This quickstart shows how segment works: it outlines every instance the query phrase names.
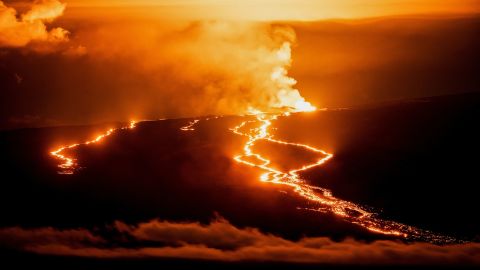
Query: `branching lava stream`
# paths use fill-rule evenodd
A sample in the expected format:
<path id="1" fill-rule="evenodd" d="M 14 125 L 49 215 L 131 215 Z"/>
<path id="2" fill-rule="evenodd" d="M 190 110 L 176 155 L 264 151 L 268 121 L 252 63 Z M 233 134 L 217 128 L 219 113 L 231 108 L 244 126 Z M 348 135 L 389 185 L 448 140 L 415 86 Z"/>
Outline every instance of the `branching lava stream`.
<path id="1" fill-rule="evenodd" d="M 306 144 L 282 141 L 274 138 L 270 131 L 273 122 L 280 117 L 288 117 L 291 112 L 307 112 L 317 110 L 314 106 L 303 98 L 298 90 L 294 88 L 297 81 L 288 75 L 288 69 L 292 63 L 291 52 L 291 42 L 285 40 L 278 49 L 268 56 L 273 62 L 274 66 L 267 81 L 273 85 L 273 90 L 268 100 L 267 108 L 248 107 L 248 111 L 254 114 L 255 118 L 243 122 L 230 130 L 235 134 L 247 138 L 242 153 L 233 157 L 235 161 L 241 164 L 262 170 L 261 181 L 277 185 L 282 185 L 290 187 L 297 194 L 315 206 L 306 210 L 320 211 L 332 213 L 350 222 L 358 225 L 372 232 L 404 238 L 440 243 L 454 242 L 455 239 L 399 223 L 378 218 L 378 215 L 359 205 L 334 197 L 331 191 L 327 189 L 310 185 L 300 176 L 302 172 L 322 165 L 334 158 L 333 154 Z M 270 160 L 263 155 L 253 150 L 254 145 L 260 141 L 264 141 L 274 144 L 297 147 L 310 152 L 320 157 L 316 162 L 304 164 L 297 168 L 287 171 L 283 171 L 272 166 Z M 90 141 L 64 146 L 51 152 L 51 155 L 63 162 L 59 165 L 59 174 L 73 174 L 78 166 L 75 158 L 67 156 L 65 151 L 83 145 L 96 143 L 109 136 L 118 129 L 111 129 Z M 196 119 L 181 127 L 181 131 L 190 132 L 195 130 L 195 126 L 199 124 L 200 119 Z M 272 109 L 274 107 L 276 111 L 289 112 L 272 114 L 262 113 L 259 109 Z M 128 126 L 119 129 L 130 129 L 135 127 L 135 121 Z M 246 124 L 254 126 L 250 129 Z M 203 118 L 204 121 L 211 118 Z"/>
<path id="2" fill-rule="evenodd" d="M 303 198 L 315 204 L 315 208 L 307 208 L 306 210 L 328 213 L 332 213 L 350 222 L 365 228 L 371 232 L 414 240 L 418 240 L 442 244 L 459 241 L 454 238 L 396 222 L 380 219 L 376 213 L 368 211 L 362 206 L 334 197 L 331 191 L 327 189 L 310 185 L 301 178 L 300 174 L 305 171 L 323 165 L 334 157 L 334 155 L 325 151 L 306 144 L 288 142 L 276 139 L 274 137 L 269 130 L 273 122 L 280 117 L 288 117 L 291 113 L 277 114 L 267 114 L 256 111 L 254 120 L 247 120 L 230 129 L 233 133 L 248 138 L 243 148 L 243 153 L 233 157 L 236 162 L 252 167 L 258 168 L 265 172 L 260 176 L 260 181 L 280 185 L 291 187 L 293 191 Z M 287 171 L 283 171 L 276 169 L 271 165 L 271 161 L 259 153 L 254 152 L 253 148 L 256 143 L 263 140 L 274 144 L 287 145 L 300 148 L 318 154 L 320 157 L 316 162 L 303 165 L 299 168 Z M 188 125 L 181 128 L 184 131 L 195 131 L 195 126 L 201 121 L 197 119 L 188 123 Z M 247 128 L 247 124 L 253 125 L 253 128 Z M 251 161 L 256 159 L 258 162 Z"/>
<path id="3" fill-rule="evenodd" d="M 253 120 L 244 121 L 230 130 L 235 134 L 246 137 L 247 140 L 243 147 L 243 153 L 232 157 L 237 162 L 244 165 L 261 169 L 264 173 L 260 176 L 260 181 L 273 184 L 288 186 L 297 194 L 315 205 L 311 208 L 305 208 L 308 210 L 334 214 L 351 223 L 356 224 L 372 232 L 386 235 L 390 235 L 407 239 L 424 241 L 443 244 L 447 243 L 458 242 L 455 238 L 438 234 L 411 226 L 378 218 L 377 214 L 367 210 L 363 206 L 334 197 L 330 190 L 320 187 L 309 185 L 301 176 L 302 172 L 322 165 L 334 158 L 333 154 L 306 144 L 288 142 L 277 139 L 270 132 L 271 124 L 280 117 L 288 117 L 291 113 L 276 114 L 256 113 Z M 316 162 L 305 164 L 298 168 L 287 171 L 282 171 L 273 167 L 270 160 L 259 153 L 254 152 L 253 148 L 258 141 L 265 141 L 275 144 L 297 147 L 320 156 Z M 75 148 L 81 145 L 87 145 L 99 142 L 116 131 L 135 128 L 136 122 L 132 121 L 129 126 L 109 130 L 90 141 L 63 146 L 49 153 L 61 161 L 59 174 L 73 174 L 78 167 L 76 159 L 67 155 L 63 151 Z M 192 121 L 179 129 L 183 131 L 194 131 L 196 125 L 200 124 L 200 118 Z M 248 129 L 247 124 L 254 126 Z M 203 120 L 210 120 L 209 117 Z"/>
<path id="4" fill-rule="evenodd" d="M 356 204 L 334 197 L 330 190 L 310 185 L 303 180 L 300 175 L 301 172 L 323 165 L 334 157 L 335 155 L 305 144 L 287 142 L 277 139 L 268 131 L 274 121 L 281 117 L 288 117 L 290 113 L 284 114 L 257 114 L 255 120 L 245 121 L 231 129 L 235 134 L 247 137 L 248 139 L 243 148 L 243 153 L 234 157 L 237 162 L 249 166 L 258 168 L 265 171 L 260 178 L 261 181 L 275 184 L 289 186 L 299 195 L 305 199 L 316 204 L 316 208 L 311 208 L 307 210 L 326 212 L 330 212 L 350 222 L 361 226 L 373 232 L 387 235 L 391 235 L 414 240 L 419 240 L 437 243 L 445 243 L 457 241 L 453 238 L 437 234 L 400 223 L 380 219 L 373 213 Z M 252 149 L 255 144 L 261 140 L 267 141 L 275 144 L 279 144 L 302 148 L 306 151 L 310 151 L 318 154 L 322 157 L 315 162 L 310 164 L 305 164 L 299 168 L 288 171 L 281 171 L 272 167 L 270 160 L 258 153 L 255 153 Z M 245 128 L 248 123 L 258 125 L 252 129 Z M 253 156 L 259 162 L 251 162 Z"/>

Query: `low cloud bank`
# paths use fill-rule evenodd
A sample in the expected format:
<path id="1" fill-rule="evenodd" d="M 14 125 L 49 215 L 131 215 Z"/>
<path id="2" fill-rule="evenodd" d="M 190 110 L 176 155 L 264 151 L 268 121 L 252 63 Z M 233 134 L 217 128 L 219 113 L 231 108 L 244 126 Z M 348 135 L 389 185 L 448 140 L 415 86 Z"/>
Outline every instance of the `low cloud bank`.
<path id="1" fill-rule="evenodd" d="M 101 258 L 162 258 L 195 259 L 222 261 L 257 261 L 298 263 L 382 265 L 396 264 L 411 265 L 480 265 L 480 243 L 472 243 L 440 246 L 427 243 L 404 243 L 396 241 L 385 240 L 368 243 L 349 239 L 339 242 L 323 237 L 306 237 L 294 242 L 278 236 L 264 233 L 254 228 L 237 228 L 224 219 L 218 219 L 206 225 L 198 223 L 180 223 L 156 220 L 132 226 L 118 221 L 108 229 L 114 237 L 106 238 L 86 229 L 60 230 L 52 228 L 26 229 L 17 227 L 0 229 L 0 246 L 41 254 Z"/>

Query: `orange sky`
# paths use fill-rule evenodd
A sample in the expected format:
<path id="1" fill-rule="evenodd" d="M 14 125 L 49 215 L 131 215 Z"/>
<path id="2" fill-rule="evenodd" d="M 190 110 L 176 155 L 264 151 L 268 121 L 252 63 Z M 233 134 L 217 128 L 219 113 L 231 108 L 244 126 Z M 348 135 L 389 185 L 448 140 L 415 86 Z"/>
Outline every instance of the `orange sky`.
<path id="1" fill-rule="evenodd" d="M 329 0 L 244 0 L 240 1 L 234 0 L 64 0 L 72 7 L 136 7 L 147 6 L 149 14 L 153 15 L 184 18 L 205 19 L 212 19 L 267 20 L 316 20 L 330 18 L 352 18 L 373 17 L 404 14 L 460 13 L 480 13 L 480 0 L 337 0 L 333 1 Z"/>

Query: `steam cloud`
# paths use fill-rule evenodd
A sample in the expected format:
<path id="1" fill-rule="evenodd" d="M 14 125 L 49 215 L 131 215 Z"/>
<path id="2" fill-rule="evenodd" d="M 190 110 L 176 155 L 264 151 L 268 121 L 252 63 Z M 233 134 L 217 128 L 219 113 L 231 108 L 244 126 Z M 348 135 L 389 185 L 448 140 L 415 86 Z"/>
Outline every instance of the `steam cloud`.
<path id="1" fill-rule="evenodd" d="M 315 109 L 295 87 L 297 81 L 289 76 L 288 71 L 292 63 L 292 50 L 296 44 L 295 32 L 289 26 L 267 23 L 229 22 L 212 21 L 204 22 L 182 22 L 144 21 L 140 19 L 121 21 L 110 21 L 107 17 L 87 24 L 73 20 L 67 20 L 74 36 L 68 43 L 60 42 L 68 39 L 66 31 L 59 27 L 47 32 L 45 24 L 60 15 L 66 6 L 56 1 L 38 2 L 19 19 L 15 18 L 15 10 L 2 5 L 2 30 L 0 36 L 0 47 L 29 48 L 62 54 L 51 58 L 50 65 L 39 71 L 29 70 L 29 66 L 24 68 L 35 76 L 27 76 L 30 80 L 38 74 L 45 73 L 44 80 L 56 81 L 42 90 L 49 94 L 43 95 L 53 111 L 41 117 L 55 119 L 63 123 L 71 123 L 71 116 L 87 107 L 91 108 L 81 123 L 132 119 L 148 119 L 164 117 L 187 117 L 211 114 L 219 115 L 244 114 L 261 111 L 306 111 Z M 65 89 L 69 89 L 68 99 L 76 102 L 66 109 L 62 109 L 65 104 Z M 42 115 L 34 107 L 27 114 Z M 85 88 L 95 95 L 84 95 Z M 95 100 L 95 96 L 109 97 Z M 59 65 L 67 68 L 58 69 Z"/>
<path id="2" fill-rule="evenodd" d="M 367 243 L 348 239 L 341 242 L 336 242 L 324 237 L 307 237 L 294 241 L 261 232 L 254 228 L 237 228 L 225 220 L 219 219 L 207 225 L 196 223 L 178 223 L 155 220 L 134 226 L 130 226 L 118 221 L 111 228 L 113 235 L 117 235 L 117 239 L 108 240 L 86 229 L 68 230 L 59 230 L 51 228 L 25 229 L 16 227 L 0 229 L 0 241 L 9 247 L 41 254 L 109 258 L 169 258 L 202 259 L 224 261 L 268 261 L 304 263 L 361 264 L 402 264 L 413 265 L 417 264 L 454 265 L 461 264 L 480 265 L 480 245 L 475 243 L 440 246 L 424 243 L 407 244 L 400 242 L 384 240 Z"/>
<path id="3" fill-rule="evenodd" d="M 33 3 L 29 11 L 17 18 L 17 12 L 14 8 L 8 7 L 0 0 L 0 47 L 23 47 L 28 45 L 33 42 L 39 42 L 51 44 L 57 44 L 68 40 L 68 31 L 59 27 L 48 30 L 46 24 L 47 23 L 51 22 L 63 14 L 66 5 L 56 0 L 40 0 Z"/>
<path id="4" fill-rule="evenodd" d="M 152 84 L 164 99 L 175 105 L 167 110 L 178 115 L 229 114 L 240 114 L 258 111 L 285 110 L 296 111 L 314 110 L 314 107 L 303 98 L 295 87 L 296 81 L 287 74 L 292 61 L 291 56 L 291 48 L 296 38 L 293 30 L 285 26 L 265 24 L 223 22 L 195 22 L 179 29 L 160 30 L 147 25 L 119 26 L 109 25 L 101 27 L 95 31 L 80 31 L 77 36 L 81 43 L 86 47 L 91 61 L 108 65 L 123 66 L 132 72 L 126 76 L 135 80 L 143 76 L 147 82 L 141 85 Z M 168 106 L 165 101 L 159 101 L 157 105 Z M 131 91 L 147 91 L 143 88 Z M 117 31 L 115 27 L 121 27 L 121 31 Z"/>

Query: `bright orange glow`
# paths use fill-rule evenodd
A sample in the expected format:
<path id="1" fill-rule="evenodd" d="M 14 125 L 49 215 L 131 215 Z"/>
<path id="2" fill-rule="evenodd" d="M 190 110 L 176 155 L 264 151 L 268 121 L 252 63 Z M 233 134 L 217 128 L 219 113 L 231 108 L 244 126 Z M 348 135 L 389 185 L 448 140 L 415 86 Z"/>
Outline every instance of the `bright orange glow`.
<path id="1" fill-rule="evenodd" d="M 191 74 L 186 74 L 184 78 L 190 78 L 194 81 L 205 78 L 198 78 L 196 67 L 210 71 L 219 66 L 226 69 L 220 75 L 236 75 L 220 77 L 234 78 L 242 81 L 254 74 L 247 84 L 232 85 L 226 84 L 214 85 L 207 90 L 224 95 L 225 89 L 231 88 L 233 93 L 238 94 L 254 86 L 256 91 L 252 91 L 253 100 L 243 101 L 243 96 L 231 95 L 231 99 L 242 100 L 235 112 L 255 114 L 256 119 L 243 122 L 231 129 L 233 133 L 246 138 L 246 142 L 243 146 L 242 152 L 232 157 L 235 161 L 246 166 L 261 169 L 260 182 L 289 187 L 300 197 L 316 205 L 306 210 L 332 213 L 351 223 L 356 224 L 372 232 L 408 238 L 435 241 L 445 241 L 449 238 L 396 222 L 379 219 L 376 214 L 357 204 L 335 197 L 330 190 L 310 185 L 301 177 L 302 172 L 320 167 L 334 158 L 333 154 L 306 144 L 276 139 L 270 131 L 274 121 L 281 117 L 287 117 L 294 112 L 312 112 L 318 109 L 305 99 L 296 88 L 297 81 L 287 74 L 292 62 L 291 48 L 294 41 L 293 34 L 283 29 L 281 36 L 256 34 L 251 37 L 247 35 L 245 48 L 216 42 L 221 38 L 237 40 L 236 34 L 232 37 L 227 34 L 235 33 L 236 28 L 224 23 L 211 23 L 204 27 L 198 28 L 199 34 L 191 42 L 188 38 L 185 46 L 177 46 L 182 43 L 169 44 L 175 53 L 171 57 L 176 62 L 185 62 L 177 56 L 189 55 L 193 59 L 199 58 L 204 61 L 190 61 L 184 69 L 195 67 Z M 376 5 L 366 5 L 361 9 L 356 9 L 359 1 L 319 1 L 315 3 L 308 1 L 259 1 L 247 0 L 245 1 L 229 1 L 229 5 L 218 5 L 217 1 L 187 1 L 185 5 L 202 5 L 209 7 L 207 15 L 214 14 L 231 19 L 287 20 L 291 19 L 310 20 L 334 17 L 348 17 L 377 16 L 391 14 L 391 10 L 414 10 L 419 13 L 430 9 L 403 9 L 392 3 L 386 9 L 386 1 L 370 0 Z M 316 154 L 319 158 L 315 162 L 305 164 L 290 170 L 276 169 L 266 156 L 254 151 L 254 146 L 262 140 L 276 145 L 286 145 Z M 110 129 L 89 141 L 63 146 L 49 153 L 59 161 L 59 174 L 73 174 L 78 168 L 78 163 L 76 158 L 68 155 L 64 152 L 84 145 L 97 144 L 118 130 L 134 128 L 136 122 L 132 121 L 129 126 L 117 129 Z M 156 55 L 160 50 L 155 47 L 147 49 L 148 61 L 134 54 L 132 59 L 139 59 L 148 71 L 156 71 L 158 58 L 163 63 L 166 57 L 162 54 Z M 194 131 L 200 120 L 195 119 L 179 129 L 186 132 Z M 27 19 L 51 18 L 54 14 L 39 12 Z M 148 38 L 140 42 L 125 34 L 124 39 L 128 41 L 133 40 L 132 44 L 152 44 Z M 276 46 L 255 46 L 257 39 Z M 247 66 L 241 73 L 234 72 L 241 66 Z M 145 50 L 116 50 L 130 53 Z M 283 113 L 267 114 L 269 110 L 282 111 Z M 141 31 L 147 37 L 153 33 Z M 109 45 L 105 51 L 115 51 Z M 424 0 L 423 4 L 429 2 L 433 7 L 433 1 Z M 248 128 L 247 124 L 257 125 L 253 128 Z M 221 50 L 229 54 L 216 54 Z M 131 3 L 139 3 L 125 0 L 124 4 Z M 365 10 L 376 6 L 376 10 Z M 93 2 L 101 5 L 102 0 Z M 95 53 L 95 47 L 88 49 Z M 101 44 L 111 44 L 107 42 L 97 42 Z M 326 7 L 334 12 L 328 13 Z M 223 106 L 230 107 L 230 102 Z M 157 1 L 161 3 L 168 4 L 164 1 Z M 241 61 L 236 61 L 238 56 Z"/>
<path id="2" fill-rule="evenodd" d="M 291 48 L 291 42 L 284 42 L 280 48 L 276 52 L 276 59 L 278 63 L 276 67 L 273 70 L 270 77 L 277 89 L 276 96 L 277 101 L 270 104 L 270 107 L 277 108 L 288 108 L 288 110 L 296 112 L 302 112 L 315 111 L 316 109 L 312 104 L 308 102 L 301 96 L 299 91 L 293 87 L 297 84 L 296 80 L 288 75 L 288 69 L 291 65 L 292 61 Z M 249 109 L 254 114 L 258 114 L 260 111 L 253 109 Z"/>
<path id="3" fill-rule="evenodd" d="M 403 14 L 459 13 L 474 13 L 480 10 L 477 0 L 347 0 L 244 0 L 240 1 L 236 0 L 66 0 L 70 7 L 106 7 L 129 8 L 130 14 L 134 7 L 140 8 L 144 16 L 178 19 L 216 19 L 269 21 L 276 20 L 317 20 L 333 18 L 359 18 L 385 16 Z"/>
<path id="4" fill-rule="evenodd" d="M 51 155 L 58 159 L 63 162 L 57 166 L 61 169 L 57 172 L 60 174 L 73 174 L 78 167 L 78 164 L 75 158 L 70 157 L 62 153 L 66 150 L 75 148 L 81 145 L 88 145 L 98 143 L 116 131 L 120 130 L 131 129 L 135 128 L 136 124 L 136 121 L 131 121 L 129 126 L 124 127 L 116 129 L 112 128 L 108 130 L 104 133 L 99 135 L 92 140 L 81 143 L 77 143 L 61 147 L 55 150 L 50 152 Z"/>
<path id="5" fill-rule="evenodd" d="M 330 190 L 310 185 L 301 179 L 300 173 L 313 168 L 321 166 L 333 158 L 333 154 L 324 151 L 308 145 L 283 141 L 274 138 L 269 129 L 274 121 L 281 116 L 288 117 L 290 113 L 279 115 L 258 114 L 255 120 L 245 121 L 231 129 L 235 134 L 247 137 L 248 141 L 244 145 L 242 154 L 234 156 L 234 160 L 245 165 L 258 168 L 265 171 L 260 177 L 260 181 L 275 184 L 288 186 L 292 188 L 295 193 L 308 200 L 317 204 L 318 208 L 308 210 L 333 213 L 353 223 L 361 226 L 372 232 L 383 234 L 415 239 L 421 239 L 436 242 L 446 242 L 454 240 L 448 237 L 434 234 L 414 227 L 391 221 L 382 220 L 375 217 L 375 214 L 366 210 L 359 205 L 334 197 Z M 301 148 L 319 154 L 320 158 L 315 162 L 310 164 L 306 164 L 298 168 L 288 171 L 281 171 L 276 169 L 271 166 L 271 161 L 260 154 L 253 151 L 254 144 L 262 140 L 276 144 L 287 145 Z M 260 126 L 244 130 L 247 123 L 257 124 Z M 259 162 L 251 162 L 253 156 Z"/>
<path id="6" fill-rule="evenodd" d="M 274 138 L 269 130 L 273 122 L 280 117 L 288 117 L 293 112 L 307 112 L 316 111 L 315 107 L 304 99 L 294 87 L 296 80 L 288 76 L 287 69 L 291 64 L 291 44 L 285 41 L 282 46 L 278 49 L 275 56 L 277 65 L 273 69 L 270 77 L 277 87 L 276 102 L 271 103 L 271 108 L 284 111 L 282 114 L 277 113 L 269 114 L 251 106 L 248 110 L 250 115 L 254 115 L 256 119 L 243 122 L 230 130 L 235 134 L 249 138 L 243 147 L 243 153 L 232 157 L 237 162 L 251 167 L 260 168 L 263 172 L 259 178 L 262 182 L 291 187 L 293 191 L 303 198 L 314 203 L 318 207 L 308 210 L 332 213 L 352 223 L 359 225 L 372 232 L 388 235 L 432 241 L 449 241 L 448 237 L 440 236 L 414 227 L 391 221 L 382 220 L 376 217 L 375 214 L 356 204 L 334 197 L 331 191 L 327 189 L 310 185 L 301 178 L 300 174 L 310 169 L 321 166 L 333 158 L 333 154 L 306 144 L 282 141 Z M 271 160 L 252 149 L 258 141 L 265 141 L 275 144 L 297 147 L 318 155 L 319 159 L 312 163 L 304 164 L 298 168 L 287 171 L 276 170 L 271 164 Z M 187 125 L 179 128 L 183 131 L 194 131 L 200 120 L 191 120 Z M 248 129 L 247 124 L 256 126 Z"/>
<path id="7" fill-rule="evenodd" d="M 190 122 L 186 126 L 179 128 L 183 131 L 191 131 L 195 130 L 194 127 L 200 120 L 194 120 Z"/>
<path id="8" fill-rule="evenodd" d="M 67 5 L 56 0 L 50 0 L 48 1 L 38 2 L 38 1 L 33 4 L 30 11 L 29 11 L 21 17 L 25 21 L 34 22 L 32 21 L 43 20 L 50 22 L 56 18 L 62 15 Z"/>
<path id="9" fill-rule="evenodd" d="M 301 178 L 300 174 L 305 171 L 321 166 L 333 158 L 333 154 L 306 144 L 288 142 L 276 139 L 269 131 L 273 121 L 277 120 L 280 117 L 287 117 L 292 114 L 288 112 L 281 114 L 266 114 L 252 109 L 252 113 L 258 112 L 255 115 L 256 119 L 241 122 L 240 124 L 230 129 L 232 133 L 249 138 L 243 147 L 243 153 L 232 157 L 236 162 L 248 166 L 258 168 L 264 171 L 259 180 L 262 182 L 291 187 L 293 191 L 303 198 L 316 204 L 318 208 L 302 208 L 306 210 L 327 213 L 332 213 L 342 218 L 351 223 L 356 224 L 372 232 L 386 235 L 390 235 L 415 240 L 419 240 L 437 243 L 446 243 L 458 241 L 456 239 L 396 222 L 380 219 L 375 213 L 368 211 L 362 206 L 334 197 L 330 190 L 320 187 L 309 185 Z M 264 140 L 276 144 L 287 145 L 301 148 L 319 155 L 320 157 L 316 162 L 302 165 L 301 167 L 287 171 L 278 170 L 271 166 L 271 161 L 267 158 L 258 153 L 254 152 L 253 148 L 257 142 Z M 192 121 L 179 129 L 185 131 L 194 131 L 201 120 L 197 119 Z M 245 130 L 247 124 L 258 124 L 258 126 Z M 253 162 L 252 156 L 259 162 Z M 211 118 L 205 118 L 205 122 Z"/>
<path id="10" fill-rule="evenodd" d="M 11 5 L 7 6 L 0 0 L 0 47 L 23 47 L 33 42 L 41 42 L 52 46 L 69 40 L 68 36 L 69 32 L 64 29 L 59 27 L 50 29 L 47 24 L 63 15 L 66 5 L 57 0 L 36 1 L 27 5 L 28 11 L 18 15 L 18 11 Z"/>
<path id="11" fill-rule="evenodd" d="M 300 173 L 322 165 L 332 159 L 335 155 L 306 144 L 288 142 L 276 139 L 269 131 L 273 121 L 281 117 L 289 117 L 291 113 L 287 112 L 282 114 L 265 114 L 261 113 L 256 115 L 256 120 L 245 121 L 231 129 L 232 133 L 249 138 L 243 148 L 243 153 L 232 158 L 239 163 L 265 171 L 260 177 L 261 182 L 288 186 L 301 197 L 316 204 L 318 208 L 305 208 L 306 210 L 332 213 L 350 222 L 361 226 L 368 230 L 376 233 L 432 242 L 445 243 L 457 241 L 453 238 L 437 234 L 400 223 L 377 218 L 375 213 L 368 211 L 356 204 L 334 197 L 330 190 L 320 187 L 309 185 L 301 178 Z M 319 155 L 320 157 L 316 162 L 302 165 L 301 167 L 287 171 L 283 171 L 273 168 L 270 160 L 260 154 L 253 151 L 254 144 L 262 140 L 276 144 L 287 145 L 301 148 Z M 66 150 L 75 148 L 81 145 L 87 145 L 97 143 L 119 130 L 135 128 L 137 122 L 131 121 L 129 125 L 121 128 L 111 129 L 89 141 L 63 146 L 49 153 L 61 161 L 59 174 L 72 174 L 79 168 L 76 159 L 63 153 Z M 183 131 L 194 131 L 200 119 L 190 121 L 187 125 L 179 128 Z M 248 123 L 257 124 L 260 126 L 244 130 Z M 255 157 L 259 162 L 247 161 L 248 157 Z M 206 122 L 212 118 L 205 118 Z M 215 119 L 220 118 L 216 115 Z"/>

